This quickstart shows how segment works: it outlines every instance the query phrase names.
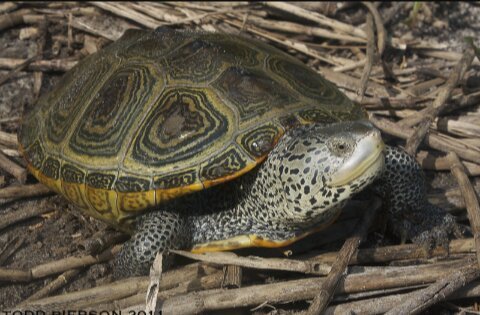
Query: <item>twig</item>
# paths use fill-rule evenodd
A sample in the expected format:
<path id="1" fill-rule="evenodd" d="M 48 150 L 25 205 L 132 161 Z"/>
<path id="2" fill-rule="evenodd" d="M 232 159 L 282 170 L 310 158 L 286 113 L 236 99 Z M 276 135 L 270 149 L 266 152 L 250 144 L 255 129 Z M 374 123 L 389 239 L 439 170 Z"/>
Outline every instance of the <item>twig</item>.
<path id="1" fill-rule="evenodd" d="M 425 136 L 425 143 L 432 148 L 446 153 L 454 151 L 456 153 L 463 159 L 474 162 L 474 163 L 480 161 L 480 151 L 474 149 L 473 147 L 465 145 L 461 140 L 452 138 L 445 135 L 438 134 L 433 132 L 431 132 Z M 387 133 L 403 139 L 407 139 L 412 136 L 415 131 L 410 128 L 401 126 L 386 119 L 380 118 L 370 114 L 370 121 L 378 128 Z"/>
<path id="2" fill-rule="evenodd" d="M 374 39 L 375 41 L 374 30 L 373 19 L 371 14 L 368 14 L 367 17 L 366 30 L 367 28 L 367 39 L 366 60 L 365 65 L 362 74 L 359 88 L 357 91 L 357 96 L 360 97 L 360 102 L 362 101 L 365 93 L 368 81 L 372 67 L 375 52 Z"/>
<path id="3" fill-rule="evenodd" d="M 340 87 L 344 88 L 348 90 L 357 91 L 360 87 L 360 80 L 344 73 L 336 72 L 328 68 L 324 67 L 320 67 L 319 72 L 327 79 L 331 81 Z M 385 97 L 390 97 L 389 92 L 384 86 L 379 84 L 375 82 L 369 82 L 368 86 L 366 89 L 366 94 L 375 96 L 380 98 Z M 400 95 L 400 97 L 404 97 L 407 95 Z"/>
<path id="4" fill-rule="evenodd" d="M 9 133 L 2 131 L 0 131 L 0 143 L 9 147 L 17 149 L 18 147 L 17 135 L 15 134 Z"/>
<path id="5" fill-rule="evenodd" d="M 363 218 L 357 225 L 355 229 L 354 235 L 347 239 L 339 252 L 335 261 L 332 265 L 332 268 L 328 275 L 321 285 L 320 292 L 315 296 L 311 305 L 306 313 L 308 315 L 312 315 L 321 314 L 327 306 L 334 294 L 342 275 L 346 274 L 347 267 L 351 259 L 357 250 L 360 243 L 366 236 L 368 230 L 372 223 L 381 204 L 381 203 L 376 197 L 371 207 L 372 208 L 365 211 Z"/>
<path id="6" fill-rule="evenodd" d="M 185 251 L 175 250 L 171 250 L 170 252 L 186 257 L 206 262 L 220 264 L 235 265 L 250 268 L 273 270 L 280 270 L 298 272 L 317 275 L 326 275 L 330 270 L 330 266 L 323 264 L 313 262 L 303 261 L 292 259 L 270 258 L 265 258 L 254 256 L 244 257 L 238 256 L 234 253 L 230 252 L 215 252 L 196 254 Z"/>
<path id="7" fill-rule="evenodd" d="M 134 10 L 130 8 L 126 5 L 118 2 L 113 4 L 113 2 L 109 3 L 96 1 L 92 1 L 88 2 L 95 6 L 119 16 L 132 20 L 138 23 L 151 29 L 153 29 L 163 24 L 162 23 L 146 15 Z"/>
<path id="8" fill-rule="evenodd" d="M 58 290 L 69 283 L 73 279 L 84 269 L 80 268 L 76 269 L 69 270 L 60 275 L 54 280 L 40 290 L 36 292 L 21 303 L 26 303 L 40 299 L 45 297 Z"/>
<path id="9" fill-rule="evenodd" d="M 364 264 L 385 263 L 402 260 L 419 260 L 422 258 L 445 257 L 449 254 L 452 255 L 464 253 L 471 253 L 475 252 L 474 241 L 471 237 L 467 239 L 455 239 L 450 242 L 448 252 L 444 249 L 440 247 L 436 248 L 428 255 L 421 246 L 414 244 L 407 244 L 379 247 L 375 248 L 359 249 L 357 253 L 351 259 L 350 264 Z M 326 264 L 333 264 L 337 257 L 337 252 L 332 252 L 313 256 L 310 254 L 301 257 L 309 260 Z"/>
<path id="10" fill-rule="evenodd" d="M 0 151 L 0 168 L 12 175 L 17 179 L 19 183 L 23 184 L 26 182 L 27 174 L 27 170 L 19 165 L 12 161 L 7 157 Z"/>
<path id="11" fill-rule="evenodd" d="M 0 251 L 0 266 L 4 264 L 7 259 L 20 248 L 23 244 L 25 240 L 25 236 L 17 237 L 16 235 L 15 237 L 8 241 L 5 245 Z"/>
<path id="12" fill-rule="evenodd" d="M 162 309 L 163 314 L 195 314 L 212 310 L 228 309 L 243 306 L 251 306 L 261 304 L 265 302 L 274 303 L 312 299 L 318 292 L 318 285 L 323 282 L 321 278 L 308 278 L 306 279 L 294 280 L 270 284 L 256 285 L 228 290 L 211 290 L 172 297 L 164 302 Z M 465 264 L 463 260 L 443 263 L 403 267 L 385 267 L 371 268 L 369 272 L 347 275 L 338 288 L 338 293 L 344 293 L 363 292 L 369 290 L 374 290 L 434 282 L 438 279 L 444 277 Z"/>
<path id="13" fill-rule="evenodd" d="M 295 5 L 284 2 L 266 1 L 267 2 L 262 2 L 265 6 L 277 9 L 317 23 L 321 25 L 327 26 L 333 29 L 356 36 L 361 38 L 365 38 L 367 37 L 364 31 L 358 28 L 353 26 L 327 17 L 321 14 L 307 10 Z"/>
<path id="14" fill-rule="evenodd" d="M 451 164 L 446 156 L 442 156 L 433 155 L 432 152 L 426 151 L 418 151 L 416 158 L 417 162 L 422 166 L 422 168 L 430 170 L 443 171 L 451 169 Z M 480 164 L 473 163 L 471 162 L 465 161 L 461 163 L 466 167 L 466 174 L 469 176 L 480 176 Z"/>
<path id="15" fill-rule="evenodd" d="M 7 12 L 9 12 L 17 9 L 19 5 L 17 3 L 13 2 L 4 2 L 0 4 L 0 13 L 3 14 Z"/>
<path id="16" fill-rule="evenodd" d="M 459 95 L 452 97 L 451 101 L 448 104 L 446 108 L 444 108 L 441 114 L 446 114 L 455 110 L 475 105 L 480 101 L 480 92 L 476 92 L 468 95 L 463 95 L 463 93 Z M 426 112 L 428 112 L 428 107 L 427 107 L 415 115 L 410 116 L 403 119 L 397 122 L 399 125 L 411 127 L 419 123 Z"/>
<path id="17" fill-rule="evenodd" d="M 296 34 L 308 35 L 325 38 L 332 39 L 347 41 L 357 43 L 365 43 L 365 39 L 334 32 L 329 30 L 318 27 L 313 27 L 291 22 L 285 21 L 281 21 L 259 18 L 251 16 L 253 17 L 249 17 L 248 21 L 262 28 L 263 28 L 275 31 L 281 31 Z"/>
<path id="18" fill-rule="evenodd" d="M 26 68 L 27 70 L 32 71 L 56 71 L 65 72 L 71 69 L 75 65 L 77 64 L 77 61 L 68 60 L 64 59 L 57 59 L 53 60 L 39 60 L 31 62 Z M 0 58 L 0 69 L 5 69 L 10 70 L 25 62 L 25 59 L 5 58 Z"/>
<path id="19" fill-rule="evenodd" d="M 379 56 L 382 57 L 383 53 L 385 49 L 386 41 L 386 37 L 387 39 L 386 33 L 382 19 L 376 7 L 370 2 L 363 1 L 362 4 L 365 5 L 373 16 L 375 22 L 375 26 L 377 34 L 377 47 Z M 367 39 L 368 37 L 368 30 L 367 32 Z M 368 15 L 367 14 L 367 19 L 368 19 Z"/>
<path id="20" fill-rule="evenodd" d="M 413 292 L 390 295 L 382 296 L 377 296 L 368 299 L 364 299 L 329 307 L 326 311 L 324 315 L 338 315 L 354 313 L 355 314 L 383 314 L 407 300 L 413 298 L 418 295 L 418 291 L 413 291 Z M 471 298 L 477 298 L 480 294 L 480 284 L 478 281 L 474 281 L 457 291 L 447 297 L 448 300 Z M 457 271 L 451 271 L 454 273 Z M 407 290 L 410 287 L 406 287 Z"/>
<path id="21" fill-rule="evenodd" d="M 20 9 L 22 10 L 13 11 L 15 12 L 0 15 L 0 31 L 13 27 L 20 24 L 25 23 L 25 21 L 24 17 L 33 13 L 33 11 L 29 9 Z"/>
<path id="22" fill-rule="evenodd" d="M 0 268 L 0 281 L 28 281 L 64 272 L 70 270 L 106 261 L 112 259 L 115 254 L 121 249 L 118 245 L 115 248 L 109 249 L 94 257 L 94 256 L 89 255 L 81 257 L 69 257 L 36 266 L 28 270 L 17 270 L 2 268 Z M 10 274 L 10 272 L 13 274 L 24 275 L 19 278 Z"/>
<path id="23" fill-rule="evenodd" d="M 473 50 L 471 47 L 467 47 L 462 58 L 453 70 L 450 75 L 445 86 L 440 90 L 436 98 L 429 109 L 425 114 L 414 133 L 408 138 L 405 149 L 410 155 L 414 156 L 419 145 L 425 137 L 430 125 L 438 114 L 443 110 L 446 105 L 447 100 L 449 99 L 452 92 L 464 75 L 470 66 L 475 55 Z"/>
<path id="24" fill-rule="evenodd" d="M 60 295 L 46 298 L 18 305 L 15 309 L 20 309 L 20 307 L 27 309 L 40 309 L 45 310 L 52 309 L 56 309 L 64 307 L 75 307 L 79 309 L 105 302 L 123 298 L 139 293 L 143 293 L 142 301 L 144 302 L 145 294 L 149 281 L 149 277 L 132 277 L 134 278 L 123 279 L 119 281 L 89 289 Z M 168 290 L 175 287 L 180 283 L 196 278 L 202 273 L 212 273 L 213 268 L 206 269 L 200 267 L 199 263 L 194 263 L 181 268 L 165 272 L 160 282 L 159 290 Z"/>
<path id="25" fill-rule="evenodd" d="M 165 300 L 172 297 L 194 291 L 216 289 L 220 288 L 223 281 L 223 272 L 219 271 L 214 272 L 214 273 L 197 278 L 189 279 L 168 290 L 163 290 L 158 293 L 157 305 Z M 98 305 L 96 309 L 121 309 L 125 314 L 133 311 L 142 312 L 144 311 L 144 307 L 145 293 L 143 292 L 138 294 L 116 301 L 111 305 Z M 156 314 L 160 314 L 160 310 L 156 310 Z"/>
<path id="26" fill-rule="evenodd" d="M 163 252 L 157 252 L 157 253 L 152 266 L 150 270 L 150 277 L 149 275 L 150 281 L 147 289 L 146 298 L 146 302 L 145 313 L 156 313 L 157 298 L 159 290 L 160 281 L 162 276 Z"/>
<path id="27" fill-rule="evenodd" d="M 223 267 L 223 274 L 222 287 L 231 289 L 234 288 L 240 288 L 242 285 L 242 281 L 243 271 L 242 267 L 235 265 L 227 265 Z"/>
<path id="28" fill-rule="evenodd" d="M 21 221 L 44 214 L 44 213 L 53 211 L 52 208 L 41 205 L 34 207 L 28 204 L 16 211 L 11 211 L 2 215 L 2 220 L 0 220 L 0 231 L 7 227 Z"/>
<path id="29" fill-rule="evenodd" d="M 447 155 L 447 157 L 451 164 L 451 171 L 458 183 L 461 191 L 464 198 L 466 207 L 475 241 L 476 252 L 477 258 L 477 262 L 480 267 L 480 208 L 478 200 L 475 191 L 472 186 L 466 173 L 465 168 L 455 153 L 453 151 Z"/>
<path id="30" fill-rule="evenodd" d="M 88 253 L 93 255 L 98 253 L 113 245 L 118 244 L 122 242 L 127 240 L 128 236 L 124 233 L 123 233 L 116 230 L 109 229 L 105 230 L 102 230 L 96 233 L 90 238 L 82 242 L 80 247 L 84 249 Z"/>
<path id="31" fill-rule="evenodd" d="M 49 195 L 54 193 L 50 189 L 41 183 L 26 185 L 13 186 L 9 186 L 5 188 L 0 189 L 0 199 L 19 199 L 29 197 L 44 196 Z M 2 223 L 0 223 L 0 230 L 3 225 L 1 224 L 5 222 L 5 215 L 2 219 Z"/>
<path id="32" fill-rule="evenodd" d="M 61 273 L 68 270 L 86 266 L 110 260 L 114 257 L 114 255 L 120 251 L 121 246 L 116 246 L 103 252 L 96 256 L 88 255 L 80 257 L 69 257 L 55 261 L 50 262 L 46 263 L 36 266 L 31 269 L 31 273 L 33 278 L 40 278 L 55 274 Z"/>
<path id="33" fill-rule="evenodd" d="M 293 49 L 303 53 L 307 55 L 335 66 L 345 65 L 344 60 L 333 56 L 325 56 L 319 53 L 315 50 L 309 48 L 306 44 L 295 41 L 285 38 L 280 38 L 277 34 L 263 30 L 260 30 L 259 28 L 249 25 L 245 29 L 250 32 L 262 37 L 266 38 L 272 41 L 282 45 Z M 242 23 L 237 21 L 228 20 L 223 21 L 228 24 L 232 25 L 240 29 L 243 27 Z M 352 62 L 348 61 L 348 65 Z"/>
<path id="34" fill-rule="evenodd" d="M 25 60 L 24 62 L 18 65 L 12 69 L 6 74 L 0 77 L 0 85 L 7 81 L 13 77 L 36 60 L 40 58 L 41 54 L 39 54 Z"/>
<path id="35" fill-rule="evenodd" d="M 473 263 L 471 264 L 461 269 L 462 270 L 455 271 L 444 279 L 440 279 L 435 283 L 424 289 L 417 291 L 415 295 L 395 307 L 386 313 L 386 315 L 407 314 L 417 314 L 424 310 L 428 307 L 443 300 L 456 291 L 476 279 L 480 276 L 480 269 Z"/>

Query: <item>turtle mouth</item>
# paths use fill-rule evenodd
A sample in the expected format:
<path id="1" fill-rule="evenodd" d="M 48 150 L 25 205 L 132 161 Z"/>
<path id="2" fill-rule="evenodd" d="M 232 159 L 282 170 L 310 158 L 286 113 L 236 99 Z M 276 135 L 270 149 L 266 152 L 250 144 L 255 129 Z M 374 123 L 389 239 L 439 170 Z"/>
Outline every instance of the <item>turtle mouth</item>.
<path id="1" fill-rule="evenodd" d="M 353 153 L 338 170 L 331 177 L 330 186 L 343 186 L 352 182 L 365 174 L 373 175 L 379 171 L 382 167 L 384 162 L 384 158 L 383 151 L 385 146 L 381 138 L 379 131 L 374 130 L 358 142 L 358 143 Z"/>

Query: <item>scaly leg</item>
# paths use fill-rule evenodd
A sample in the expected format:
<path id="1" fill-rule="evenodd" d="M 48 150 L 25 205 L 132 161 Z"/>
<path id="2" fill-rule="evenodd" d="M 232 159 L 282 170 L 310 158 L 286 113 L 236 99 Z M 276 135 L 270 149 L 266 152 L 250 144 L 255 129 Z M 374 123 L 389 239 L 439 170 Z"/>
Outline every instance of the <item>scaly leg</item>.
<path id="1" fill-rule="evenodd" d="M 177 249 L 187 247 L 190 242 L 190 235 L 187 220 L 181 215 L 177 213 L 164 211 L 156 211 L 140 216 L 137 220 L 135 230 L 136 232 L 129 241 L 124 244 L 122 249 L 115 259 L 114 276 L 117 278 L 122 278 L 128 276 L 145 275 L 149 273 L 149 269 L 154 259 L 157 252 L 167 249 Z M 169 265 L 168 259 L 164 259 L 164 269 Z"/>
<path id="2" fill-rule="evenodd" d="M 394 147 L 387 147 L 385 158 L 385 170 L 380 179 L 373 184 L 373 189 L 379 193 L 387 204 L 390 213 L 389 220 L 389 224 L 394 233 L 401 238 L 403 243 L 406 240 L 412 240 L 414 243 L 421 244 L 429 250 L 436 246 L 448 247 L 449 235 L 452 233 L 458 235 L 462 234 L 461 228 L 456 222 L 455 217 L 447 213 L 442 209 L 428 202 L 426 196 L 425 181 L 423 171 L 415 159 L 402 150 Z"/>

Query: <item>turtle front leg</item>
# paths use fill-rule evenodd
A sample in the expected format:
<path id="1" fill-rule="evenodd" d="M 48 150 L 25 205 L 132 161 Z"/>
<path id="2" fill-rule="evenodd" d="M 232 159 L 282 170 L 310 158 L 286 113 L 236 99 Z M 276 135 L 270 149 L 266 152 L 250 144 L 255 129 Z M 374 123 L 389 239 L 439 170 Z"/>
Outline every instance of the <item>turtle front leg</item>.
<path id="1" fill-rule="evenodd" d="M 114 272 L 115 278 L 123 278 L 129 276 L 147 275 L 155 257 L 157 252 L 161 252 L 167 249 L 173 249 L 186 248 L 190 243 L 189 225 L 185 217 L 177 213 L 166 211 L 153 211 L 137 218 L 135 229 L 136 233 L 123 246 L 122 251 L 115 257 Z M 167 268 L 169 263 L 168 259 L 164 259 L 164 268 Z"/>
<path id="2" fill-rule="evenodd" d="M 431 250 L 434 246 L 441 246 L 448 249 L 449 236 L 453 233 L 457 235 L 462 234 L 460 226 L 456 222 L 455 217 L 447 213 L 442 209 L 429 203 L 426 197 L 426 192 L 424 175 L 420 166 L 415 159 L 402 150 L 394 147 L 387 147 L 385 157 L 385 168 L 381 178 L 374 183 L 373 189 L 380 193 L 383 199 L 387 204 L 389 212 L 389 224 L 394 233 L 402 239 L 402 242 L 406 240 L 411 240 L 415 243 L 423 245 L 427 250 Z"/>

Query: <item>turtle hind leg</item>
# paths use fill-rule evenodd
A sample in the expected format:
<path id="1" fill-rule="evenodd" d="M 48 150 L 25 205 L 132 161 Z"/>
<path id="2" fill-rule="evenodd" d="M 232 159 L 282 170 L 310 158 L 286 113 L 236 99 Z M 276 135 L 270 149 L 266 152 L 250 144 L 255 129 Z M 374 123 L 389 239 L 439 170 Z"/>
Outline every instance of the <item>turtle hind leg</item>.
<path id="1" fill-rule="evenodd" d="M 161 252 L 168 249 L 172 249 L 185 248 L 190 243 L 187 220 L 181 214 L 164 211 L 153 211 L 137 218 L 135 229 L 135 234 L 124 244 L 122 249 L 115 259 L 114 268 L 114 278 L 121 278 L 133 276 L 147 275 L 149 271 L 157 252 Z M 169 258 L 163 260 L 163 266 L 164 270 L 169 267 Z"/>
<path id="2" fill-rule="evenodd" d="M 426 195 L 425 181 L 423 172 L 420 166 L 415 159 L 402 150 L 394 147 L 387 147 L 385 158 L 385 170 L 381 177 L 373 186 L 374 190 L 380 193 L 383 199 L 386 203 L 389 211 L 389 224 L 394 234 L 400 237 L 402 241 L 409 240 L 422 245 L 429 251 L 437 245 L 447 249 L 451 234 L 462 235 L 464 229 L 456 223 L 455 217 L 447 213 L 442 209 L 428 202 Z"/>

